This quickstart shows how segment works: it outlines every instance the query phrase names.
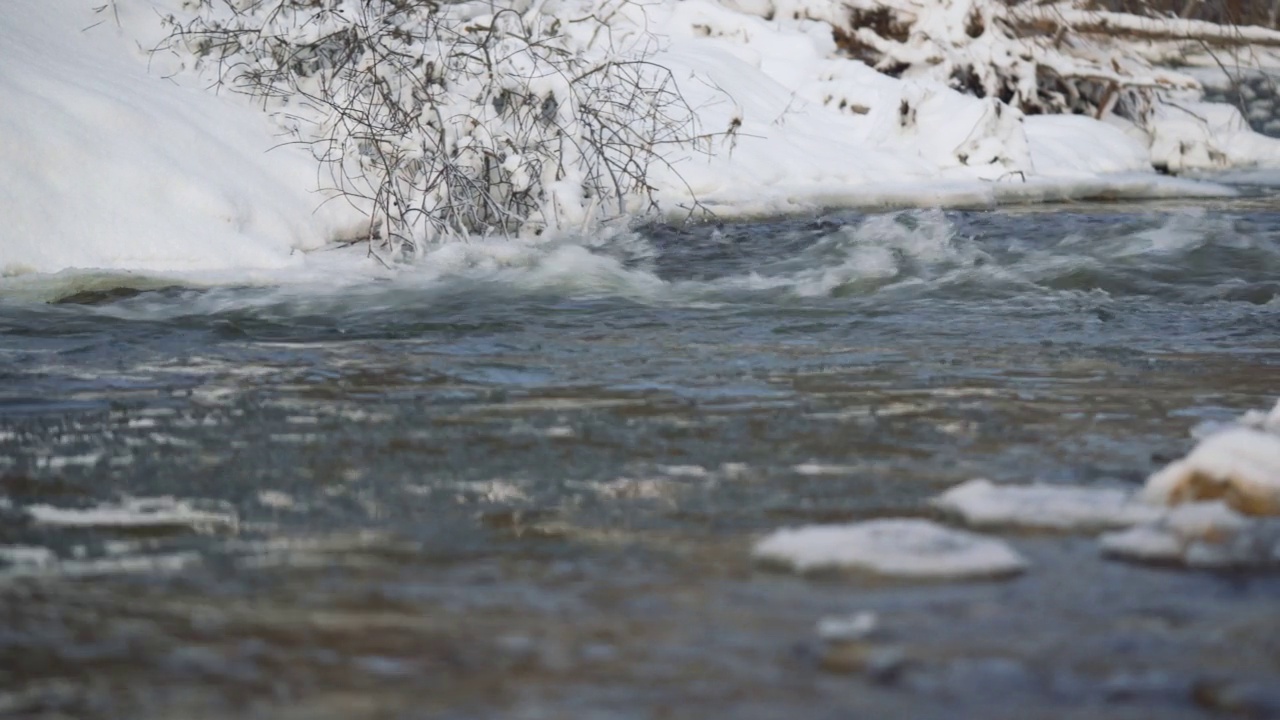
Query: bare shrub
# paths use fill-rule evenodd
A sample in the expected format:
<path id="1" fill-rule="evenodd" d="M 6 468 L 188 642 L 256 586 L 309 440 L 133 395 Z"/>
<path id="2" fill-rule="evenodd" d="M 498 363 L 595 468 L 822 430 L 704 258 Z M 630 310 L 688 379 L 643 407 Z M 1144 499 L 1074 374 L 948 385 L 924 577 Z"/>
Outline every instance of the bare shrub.
<path id="1" fill-rule="evenodd" d="M 188 0 L 185 12 L 165 19 L 171 34 L 162 48 L 190 55 L 216 86 L 256 97 L 299 142 L 308 145 L 328 175 L 330 187 L 368 213 L 370 243 L 394 256 L 416 255 L 424 242 L 471 235 L 537 233 L 550 226 L 585 226 L 610 217 L 656 209 L 655 189 L 647 180 L 652 166 L 664 163 L 663 149 L 673 145 L 710 148 L 669 70 L 649 61 L 643 42 L 616 49 L 608 23 L 625 4 L 599 6 L 599 12 L 562 20 L 541 12 L 541 1 L 519 10 L 432 0 Z"/>

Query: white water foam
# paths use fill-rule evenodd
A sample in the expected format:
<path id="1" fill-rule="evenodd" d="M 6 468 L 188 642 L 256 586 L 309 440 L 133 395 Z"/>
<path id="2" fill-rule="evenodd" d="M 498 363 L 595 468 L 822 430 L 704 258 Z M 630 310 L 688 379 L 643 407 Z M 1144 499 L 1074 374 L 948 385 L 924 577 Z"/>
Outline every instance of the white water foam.
<path id="1" fill-rule="evenodd" d="M 36 523 L 66 527 L 123 528 L 187 527 L 194 530 L 206 532 L 225 529 L 234 529 L 238 524 L 238 518 L 233 509 L 226 508 L 215 511 L 201 508 L 207 502 L 175 498 L 170 496 L 153 497 L 125 497 L 118 503 L 108 503 L 86 508 L 62 508 L 44 504 L 27 505 L 23 509 Z"/>

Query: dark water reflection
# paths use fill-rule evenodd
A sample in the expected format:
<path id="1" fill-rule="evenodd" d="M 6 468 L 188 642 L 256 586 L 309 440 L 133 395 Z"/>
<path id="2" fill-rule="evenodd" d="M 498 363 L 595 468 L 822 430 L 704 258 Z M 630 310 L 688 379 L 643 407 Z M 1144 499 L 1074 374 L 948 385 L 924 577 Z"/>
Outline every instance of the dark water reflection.
<path id="1" fill-rule="evenodd" d="M 898 515 L 929 516 L 928 497 L 968 478 L 1133 485 L 1190 447 L 1193 426 L 1271 407 L 1280 384 L 1280 215 L 1256 204 L 1210 208 L 842 215 L 739 226 L 653 229 L 637 237 L 517 250 L 480 246 L 442 251 L 402 276 L 326 290 L 292 286 L 195 289 L 157 280 L 130 292 L 53 306 L 14 294 L 0 305 L 0 546 L 21 547 L 0 581 L 0 712 L 33 717 L 886 717 L 1183 717 L 1280 712 L 1280 579 L 1271 574 L 1211 574 L 1104 561 L 1090 537 L 1009 534 L 1032 571 L 1007 582 L 909 584 L 858 575 L 805 579 L 754 568 L 747 555 L 757 534 L 784 525 Z M 34 507 L 80 508 L 172 495 L 187 519 L 76 528 L 33 521 Z M 819 617 L 876 611 L 880 635 L 856 657 L 834 656 L 813 631 Z"/>

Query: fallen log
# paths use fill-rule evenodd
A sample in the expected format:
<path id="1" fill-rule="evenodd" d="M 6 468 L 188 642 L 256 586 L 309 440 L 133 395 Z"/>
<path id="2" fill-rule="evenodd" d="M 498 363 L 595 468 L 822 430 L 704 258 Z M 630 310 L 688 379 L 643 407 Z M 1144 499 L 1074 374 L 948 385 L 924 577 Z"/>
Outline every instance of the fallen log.
<path id="1" fill-rule="evenodd" d="M 1073 33 L 1096 34 L 1154 41 L 1195 42 L 1221 47 L 1251 45 L 1280 48 L 1280 31 L 1256 26 L 1222 25 L 1205 21 L 1176 18 L 1154 18 L 1122 13 L 1084 10 L 1059 6 L 1032 6 L 1025 4 L 1010 8 L 1008 19 L 1015 27 L 1050 35 L 1064 29 Z"/>

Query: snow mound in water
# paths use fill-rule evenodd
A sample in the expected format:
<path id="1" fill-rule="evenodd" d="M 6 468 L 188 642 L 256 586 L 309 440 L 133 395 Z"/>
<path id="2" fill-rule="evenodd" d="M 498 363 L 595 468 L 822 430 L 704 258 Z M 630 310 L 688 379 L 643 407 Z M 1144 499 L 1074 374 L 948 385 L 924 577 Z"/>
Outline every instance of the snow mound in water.
<path id="1" fill-rule="evenodd" d="M 1154 520 L 1162 514 L 1160 509 L 1136 500 L 1132 493 L 1119 489 L 1054 486 L 1038 484 L 1022 486 L 998 486 L 985 479 L 975 479 L 952 488 L 934 500 L 936 506 L 961 518 L 969 525 L 980 527 L 1016 527 L 1057 530 L 1093 530 L 1123 527 Z"/>
<path id="2" fill-rule="evenodd" d="M 59 271 L 70 268 L 154 270 L 205 270 L 284 267 L 299 262 L 293 250 L 318 247 L 355 220 L 335 202 L 317 214 L 324 197 L 307 191 L 316 184 L 316 165 L 307 154 L 291 147 L 266 152 L 281 141 L 272 137 L 266 119 L 250 108 L 152 76 L 116 33 L 110 9 L 95 17 L 84 3 L 67 0 L 12 0 L 0 6 L 0 156 L 0 196 L 4 197 L 5 217 L 0 227 L 0 274 Z"/>
<path id="3" fill-rule="evenodd" d="M 1264 567 L 1280 565 L 1280 519 L 1271 516 L 1280 515 L 1280 402 L 1270 413 L 1246 412 L 1237 424 L 1208 435 L 1187 457 L 1172 463 L 1150 477 L 1141 496 L 1154 506 L 1163 506 L 1160 517 L 1124 531 L 1102 536 L 1103 551 L 1118 557 L 1140 561 L 1169 562 L 1195 567 Z"/>
<path id="4" fill-rule="evenodd" d="M 752 555 L 760 561 L 785 566 L 801 572 L 835 568 L 855 568 L 889 576 L 916 578 L 963 578 L 1001 576 L 1021 572 L 1028 564 L 1019 554 L 1002 541 L 963 531 L 955 530 L 922 519 L 885 519 L 844 525 L 821 525 L 777 530 L 756 544 Z"/>
<path id="5" fill-rule="evenodd" d="M 1136 561 L 1173 563 L 1202 568 L 1245 567 L 1262 567 L 1280 565 L 1280 520 L 1248 518 L 1234 511 L 1222 501 L 1188 503 L 1169 510 L 1157 521 L 1106 535 L 1101 538 L 1101 545 L 1104 552 L 1113 556 Z"/>
<path id="6" fill-rule="evenodd" d="M 1280 515 L 1280 435 L 1246 427 L 1236 427 L 1211 435 L 1203 441 L 1186 457 L 1171 464 L 1149 478 L 1143 494 L 1149 502 L 1170 505 L 1199 500 L 1221 499 L 1232 508 L 1249 515 Z"/>

